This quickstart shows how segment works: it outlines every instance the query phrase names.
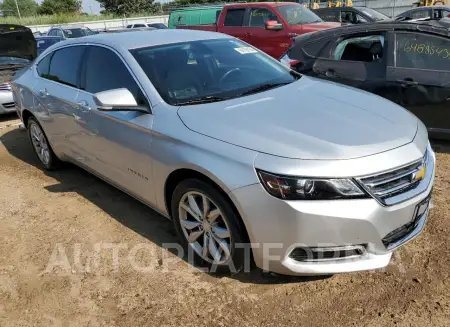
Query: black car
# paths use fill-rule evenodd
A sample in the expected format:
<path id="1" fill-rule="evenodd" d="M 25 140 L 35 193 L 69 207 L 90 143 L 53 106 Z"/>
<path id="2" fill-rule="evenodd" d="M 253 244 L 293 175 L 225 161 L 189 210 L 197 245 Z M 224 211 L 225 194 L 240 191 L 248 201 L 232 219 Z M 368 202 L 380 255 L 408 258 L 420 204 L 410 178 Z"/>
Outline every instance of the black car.
<path id="1" fill-rule="evenodd" d="M 373 9 L 365 7 L 334 7 L 330 8 L 322 8 L 313 10 L 317 15 L 325 21 L 332 22 L 339 22 L 343 24 L 357 24 L 375 22 L 390 20 L 389 17 Z"/>
<path id="2" fill-rule="evenodd" d="M 450 41 L 448 29 L 430 24 L 390 22 L 348 26 L 301 35 L 294 39 L 294 44 L 280 60 L 293 69 L 301 73 L 353 86 L 379 95 L 407 108 L 423 121 L 428 128 L 431 136 L 450 138 Z"/>
<path id="3" fill-rule="evenodd" d="M 37 43 L 37 54 L 39 55 L 45 50 L 52 45 L 59 42 L 64 40 L 64 37 L 58 36 L 36 36 L 35 39 Z"/>
<path id="4" fill-rule="evenodd" d="M 420 7 L 408 10 L 398 15 L 393 19 L 396 21 L 414 21 L 435 20 L 439 20 L 446 17 L 449 17 L 450 13 L 450 6 L 423 6 L 425 7 Z"/>

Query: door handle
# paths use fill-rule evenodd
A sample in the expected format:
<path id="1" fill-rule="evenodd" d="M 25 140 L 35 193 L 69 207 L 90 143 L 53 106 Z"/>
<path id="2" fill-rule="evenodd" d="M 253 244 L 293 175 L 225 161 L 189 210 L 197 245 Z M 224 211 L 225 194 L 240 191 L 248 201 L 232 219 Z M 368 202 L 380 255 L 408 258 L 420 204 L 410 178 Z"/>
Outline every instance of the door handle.
<path id="1" fill-rule="evenodd" d="M 248 32 L 244 34 L 246 35 L 244 36 L 252 36 L 252 33 Z"/>
<path id="2" fill-rule="evenodd" d="M 397 80 L 397 82 L 398 82 L 404 87 L 408 87 L 417 86 L 419 83 L 410 78 L 408 78 L 401 80 Z"/>
<path id="3" fill-rule="evenodd" d="M 46 88 L 45 88 L 41 90 L 40 89 L 39 93 L 41 97 L 47 97 L 49 94 Z"/>
<path id="4" fill-rule="evenodd" d="M 337 74 L 336 73 L 333 69 L 328 69 L 327 71 L 326 69 L 325 75 L 328 77 L 333 77 Z"/>
<path id="5" fill-rule="evenodd" d="M 87 101 L 83 100 L 81 101 L 79 101 L 78 104 L 80 108 L 81 111 L 84 112 L 88 112 L 92 109 L 91 108 L 88 103 Z"/>

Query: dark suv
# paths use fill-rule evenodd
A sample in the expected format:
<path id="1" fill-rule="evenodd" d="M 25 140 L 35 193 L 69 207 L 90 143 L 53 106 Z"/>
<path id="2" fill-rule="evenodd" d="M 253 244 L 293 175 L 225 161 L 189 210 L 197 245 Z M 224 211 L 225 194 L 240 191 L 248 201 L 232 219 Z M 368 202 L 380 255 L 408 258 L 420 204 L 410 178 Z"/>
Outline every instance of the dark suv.
<path id="1" fill-rule="evenodd" d="M 335 7 L 333 8 L 322 8 L 313 10 L 317 15 L 325 21 L 332 22 L 338 22 L 344 24 L 356 24 L 374 22 L 385 21 L 391 19 L 389 17 L 373 9 L 365 7 Z"/>

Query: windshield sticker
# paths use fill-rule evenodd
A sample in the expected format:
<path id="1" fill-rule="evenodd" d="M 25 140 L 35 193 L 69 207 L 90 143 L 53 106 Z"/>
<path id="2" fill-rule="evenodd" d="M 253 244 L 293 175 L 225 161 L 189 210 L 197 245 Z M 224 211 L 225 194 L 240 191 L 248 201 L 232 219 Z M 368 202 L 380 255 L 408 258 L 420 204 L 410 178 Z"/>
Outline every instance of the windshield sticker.
<path id="1" fill-rule="evenodd" d="M 64 30 L 67 34 L 71 35 L 72 33 L 72 31 L 70 30 Z"/>
<path id="2" fill-rule="evenodd" d="M 257 53 L 257 50 L 254 49 L 250 47 L 241 47 L 239 48 L 234 48 L 234 50 L 235 50 L 241 54 Z"/>

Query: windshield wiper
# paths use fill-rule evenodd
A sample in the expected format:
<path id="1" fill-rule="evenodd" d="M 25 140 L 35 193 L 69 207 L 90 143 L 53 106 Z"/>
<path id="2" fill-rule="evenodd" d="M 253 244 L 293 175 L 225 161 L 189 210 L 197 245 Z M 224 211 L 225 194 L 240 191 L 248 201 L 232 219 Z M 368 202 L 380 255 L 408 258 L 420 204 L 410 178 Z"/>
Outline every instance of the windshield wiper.
<path id="1" fill-rule="evenodd" d="M 244 96 L 253 94 L 265 91 L 271 89 L 281 86 L 286 85 L 292 83 L 290 82 L 283 82 L 279 83 L 268 83 L 260 85 L 254 88 L 248 90 L 238 95 L 240 96 Z"/>
<path id="2" fill-rule="evenodd" d="M 184 105 L 191 105 L 209 103 L 223 101 L 231 98 L 226 97 L 210 96 L 206 96 L 204 97 L 196 98 L 185 101 L 175 103 L 175 105 L 183 106 Z"/>

